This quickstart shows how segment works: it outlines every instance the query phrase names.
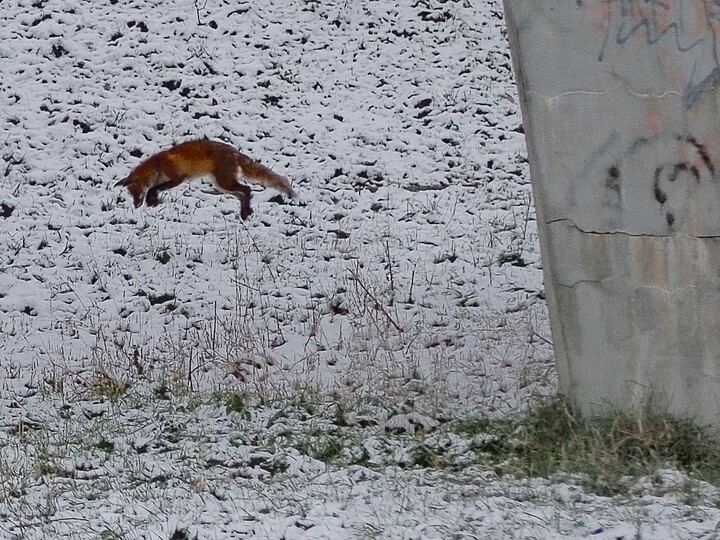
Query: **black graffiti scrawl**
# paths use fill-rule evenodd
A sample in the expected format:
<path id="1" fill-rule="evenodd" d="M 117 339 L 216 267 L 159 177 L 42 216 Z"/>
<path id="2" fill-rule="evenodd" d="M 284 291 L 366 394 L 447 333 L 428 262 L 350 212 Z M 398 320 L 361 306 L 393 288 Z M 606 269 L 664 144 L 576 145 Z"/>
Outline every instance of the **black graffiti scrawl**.
<path id="1" fill-rule="evenodd" d="M 670 48 L 682 58 L 682 64 L 688 66 L 686 83 L 682 98 L 686 109 L 692 108 L 704 94 L 716 89 L 720 83 L 720 70 L 717 34 L 720 34 L 720 1 L 711 0 L 575 0 L 576 7 L 584 11 L 604 27 L 603 35 L 598 37 L 598 61 L 605 62 L 613 50 L 621 48 L 630 43 L 640 42 L 650 48 L 662 45 Z"/>
<path id="2" fill-rule="evenodd" d="M 622 206 L 622 182 L 634 182 L 648 187 L 646 193 L 649 203 L 658 205 L 670 230 L 674 230 L 678 225 L 687 202 L 691 197 L 690 193 L 700 193 L 703 187 L 701 183 L 712 183 L 714 188 L 716 177 L 716 167 L 705 146 L 691 136 L 678 133 L 665 133 L 654 136 L 642 137 L 635 140 L 620 157 L 607 168 L 605 179 L 605 188 L 614 204 Z M 642 172 L 638 178 L 638 170 Z"/>

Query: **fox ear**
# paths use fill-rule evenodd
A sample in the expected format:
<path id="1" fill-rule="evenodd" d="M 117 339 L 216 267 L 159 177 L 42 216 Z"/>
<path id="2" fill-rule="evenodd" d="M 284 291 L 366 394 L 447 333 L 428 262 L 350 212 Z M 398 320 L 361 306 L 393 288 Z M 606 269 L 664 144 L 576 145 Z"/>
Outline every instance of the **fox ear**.
<path id="1" fill-rule="evenodd" d="M 126 185 L 129 178 L 130 177 L 125 177 L 127 178 L 122 179 L 115 184 L 115 187 L 124 186 Z"/>

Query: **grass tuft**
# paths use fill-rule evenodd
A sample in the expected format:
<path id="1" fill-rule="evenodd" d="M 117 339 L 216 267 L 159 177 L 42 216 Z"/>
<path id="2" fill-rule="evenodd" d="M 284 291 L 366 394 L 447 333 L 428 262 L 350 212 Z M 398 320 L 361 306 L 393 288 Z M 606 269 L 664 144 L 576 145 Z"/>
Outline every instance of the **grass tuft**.
<path id="1" fill-rule="evenodd" d="M 661 469 L 676 468 L 696 478 L 716 485 L 720 484 L 720 467 L 716 458 L 720 453 L 720 443 L 707 431 L 689 421 L 664 415 L 647 413 L 637 416 L 620 413 L 594 418 L 584 418 L 572 411 L 564 399 L 557 398 L 529 411 L 517 419 L 488 420 L 484 418 L 465 420 L 457 425 L 458 430 L 468 435 L 476 435 L 472 448 L 481 460 L 491 462 L 495 470 L 502 474 L 548 477 L 556 473 L 577 474 L 584 479 L 585 487 L 600 494 L 610 495 L 626 493 L 636 479 L 645 476 L 651 476 Z"/>

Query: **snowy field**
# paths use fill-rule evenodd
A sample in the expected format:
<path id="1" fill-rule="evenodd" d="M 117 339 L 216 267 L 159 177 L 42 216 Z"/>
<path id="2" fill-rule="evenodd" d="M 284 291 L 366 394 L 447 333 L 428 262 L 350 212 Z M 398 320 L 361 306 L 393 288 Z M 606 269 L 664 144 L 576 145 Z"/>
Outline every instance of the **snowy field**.
<path id="1" fill-rule="evenodd" d="M 500 2 L 493 0 L 252 0 L 108 1 L 4 0 L 0 12 L 0 357 L 0 477 L 0 538 L 135 539 L 225 539 L 716 538 L 720 518 L 715 490 L 701 485 L 688 497 L 685 478 L 671 471 L 622 500 L 588 494 L 569 479 L 510 479 L 464 463 L 472 441 L 441 429 L 450 419 L 521 412 L 535 397 L 555 394 L 556 385 L 523 133 Z M 161 207 L 134 209 L 125 190 L 112 187 L 145 157 L 176 142 L 204 136 L 226 141 L 290 179 L 299 197 L 289 202 L 270 190 L 255 192 L 251 219 L 240 221 L 238 200 L 215 194 L 208 181 L 191 182 L 167 193 Z M 447 449 L 448 468 L 422 467 L 411 457 L 419 441 Z M 319 448 L 340 425 L 356 440 L 337 438 L 339 459 L 327 465 Z"/>

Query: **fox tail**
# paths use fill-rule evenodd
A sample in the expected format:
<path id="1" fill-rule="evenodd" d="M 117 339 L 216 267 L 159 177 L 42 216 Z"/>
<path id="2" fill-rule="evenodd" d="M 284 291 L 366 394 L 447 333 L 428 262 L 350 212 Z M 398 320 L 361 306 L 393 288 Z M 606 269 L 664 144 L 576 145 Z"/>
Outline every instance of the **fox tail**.
<path id="1" fill-rule="evenodd" d="M 244 178 L 249 181 L 265 187 L 273 188 L 283 193 L 290 198 L 294 198 L 297 195 L 286 178 L 274 172 L 267 167 L 260 163 L 237 151 L 236 160 Z"/>

